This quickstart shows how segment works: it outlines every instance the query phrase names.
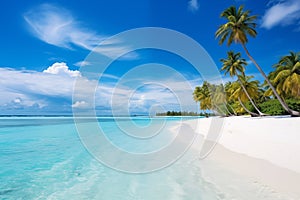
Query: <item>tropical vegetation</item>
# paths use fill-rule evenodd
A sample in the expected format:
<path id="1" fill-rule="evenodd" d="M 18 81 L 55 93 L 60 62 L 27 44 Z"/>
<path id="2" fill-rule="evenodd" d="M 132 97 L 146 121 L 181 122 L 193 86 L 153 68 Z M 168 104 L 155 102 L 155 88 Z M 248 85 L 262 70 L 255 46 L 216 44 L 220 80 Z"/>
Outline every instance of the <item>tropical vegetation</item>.
<path id="1" fill-rule="evenodd" d="M 257 33 L 255 29 L 257 25 L 255 21 L 258 17 L 250 14 L 252 13 L 248 10 L 244 10 L 243 6 L 236 8 L 235 6 L 231 6 L 223 11 L 221 14 L 221 17 L 226 19 L 226 23 L 220 26 L 216 32 L 215 35 L 219 40 L 220 45 L 224 43 L 227 39 L 227 45 L 230 46 L 233 42 L 236 43 L 241 44 L 245 52 L 249 58 L 264 78 L 267 85 L 272 92 L 272 94 L 280 103 L 285 110 L 289 113 L 294 116 L 300 116 L 300 112 L 294 110 L 290 108 L 283 97 L 278 92 L 273 84 L 278 80 L 271 81 L 269 78 L 251 55 L 249 51 L 246 46 L 248 40 L 248 36 L 256 37 Z M 297 90 L 297 88 L 294 83 L 298 80 L 299 73 L 293 73 L 297 75 L 289 78 L 288 82 L 294 86 L 292 86 L 287 83 L 282 85 L 282 87 L 293 87 L 292 91 Z M 297 62 L 296 62 L 294 67 L 297 69 L 299 68 Z M 286 88 L 285 88 L 281 88 L 284 90 L 290 90 Z M 289 63 L 290 66 L 294 63 Z M 287 63 L 284 60 L 283 63 Z"/>
<path id="2" fill-rule="evenodd" d="M 262 84 L 252 76 L 245 75 L 245 69 L 247 65 L 246 59 L 242 58 L 241 52 L 227 51 L 227 57 L 220 60 L 222 64 L 221 70 L 225 75 L 229 74 L 235 81 L 224 84 L 212 84 L 206 81 L 203 82 L 202 86 L 197 86 L 194 91 L 193 96 L 194 100 L 200 103 L 200 109 L 205 111 L 209 110 L 216 113 L 226 116 L 231 115 L 238 115 L 247 113 L 253 116 L 278 115 L 287 114 L 294 116 L 300 116 L 300 52 L 295 52 L 291 51 L 288 55 L 284 56 L 273 66 L 274 70 L 267 75 L 265 73 L 261 67 L 252 56 L 247 48 L 248 36 L 255 38 L 257 36 L 256 23 L 257 16 L 251 14 L 250 10 L 244 10 L 243 5 L 238 8 L 231 6 L 223 11 L 220 16 L 226 20 L 225 24 L 220 25 L 215 34 L 221 46 L 226 40 L 229 47 L 232 43 L 240 44 L 248 57 L 265 79 L 264 83 Z"/>

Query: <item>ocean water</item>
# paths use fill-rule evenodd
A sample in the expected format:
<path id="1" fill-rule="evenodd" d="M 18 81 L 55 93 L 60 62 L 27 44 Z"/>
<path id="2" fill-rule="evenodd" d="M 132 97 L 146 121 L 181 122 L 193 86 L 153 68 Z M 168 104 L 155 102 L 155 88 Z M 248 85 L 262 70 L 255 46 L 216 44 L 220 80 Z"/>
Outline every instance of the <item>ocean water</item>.
<path id="1" fill-rule="evenodd" d="M 134 174 L 121 172 L 110 168 L 95 159 L 85 148 L 81 142 L 72 118 L 62 117 L 1 117 L 0 122 L 0 199 L 85 199 L 118 200 L 157 200 L 164 199 L 211 200 L 220 199 L 219 194 L 212 185 L 204 180 L 201 175 L 201 170 L 197 154 L 189 151 L 173 164 L 158 171 L 142 174 Z M 123 133 L 113 118 L 103 118 L 97 119 L 108 139 L 115 145 L 128 151 L 137 152 L 150 152 L 163 147 L 169 143 L 174 137 L 170 130 L 182 118 L 159 118 L 155 119 L 143 118 L 123 118 L 119 121 L 125 129 L 130 130 L 133 124 L 139 127 L 146 127 L 150 124 L 160 124 L 164 119 L 164 128 L 151 138 L 137 142 Z M 95 123 L 86 118 L 82 123 Z"/>

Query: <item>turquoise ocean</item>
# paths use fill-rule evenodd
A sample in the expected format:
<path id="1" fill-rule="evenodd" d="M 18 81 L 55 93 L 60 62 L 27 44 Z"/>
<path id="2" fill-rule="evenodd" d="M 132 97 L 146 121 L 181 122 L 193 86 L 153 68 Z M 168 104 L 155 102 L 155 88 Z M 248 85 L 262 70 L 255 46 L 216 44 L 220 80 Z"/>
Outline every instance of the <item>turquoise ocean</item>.
<path id="1" fill-rule="evenodd" d="M 219 199 L 217 194 L 212 185 L 204 180 L 201 175 L 201 165 L 196 152 L 189 151 L 173 164 L 160 170 L 143 174 L 133 174 L 117 171 L 106 166 L 94 158 L 85 148 L 81 142 L 72 117 L 1 117 L 0 122 L 0 199 L 73 199 L 128 200 L 164 200 L 169 199 L 174 200 L 178 199 L 197 200 L 212 200 Z M 109 117 L 100 117 L 98 120 L 107 137 L 113 144 L 129 151 L 144 152 L 150 152 L 163 147 L 171 141 L 173 136 L 170 130 L 180 120 L 186 120 L 190 118 L 159 118 L 151 119 L 146 117 L 122 118 L 121 122 L 124 126 L 128 125 L 129 130 L 132 121 L 138 126 L 146 126 L 150 123 L 159 123 L 164 119 L 166 128 L 160 133 L 148 140 L 143 140 L 138 143 L 122 133 L 114 119 Z M 93 123 L 86 119 L 85 123 Z"/>

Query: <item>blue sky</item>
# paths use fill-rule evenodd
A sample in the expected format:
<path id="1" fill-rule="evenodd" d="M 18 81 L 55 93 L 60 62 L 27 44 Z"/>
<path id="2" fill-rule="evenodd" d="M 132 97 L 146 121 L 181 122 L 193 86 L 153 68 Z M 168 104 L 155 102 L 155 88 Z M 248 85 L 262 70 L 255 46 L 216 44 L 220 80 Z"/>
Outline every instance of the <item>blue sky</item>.
<path id="1" fill-rule="evenodd" d="M 224 9 L 231 5 L 243 5 L 258 17 L 257 37 L 249 40 L 248 48 L 254 57 L 267 73 L 272 69 L 272 65 L 277 62 L 280 57 L 291 51 L 299 51 L 300 15 L 300 2 L 296 0 L 275 0 L 263 1 L 241 0 L 212 1 L 196 0 L 141 0 L 123 1 L 117 0 L 85 1 L 81 0 L 73 1 L 62 0 L 58 1 L 48 1 L 34 0 L 22 1 L 13 0 L 2 3 L 2 10 L 0 14 L 0 22 L 2 26 L 0 41 L 1 45 L 0 64 L 0 114 L 66 114 L 71 113 L 72 109 L 84 109 L 90 106 L 87 100 L 72 100 L 75 79 L 82 76 L 79 67 L 91 64 L 86 59 L 91 50 L 100 42 L 120 32 L 135 28 L 146 27 L 159 27 L 171 29 L 185 34 L 198 42 L 210 55 L 218 67 L 220 67 L 219 59 L 225 57 L 228 50 L 234 50 L 243 52 L 239 45 L 225 46 L 219 46 L 214 34 L 218 26 L 224 22 L 219 16 Z M 145 49 L 130 53 L 117 60 L 110 66 L 101 79 L 102 86 L 97 88 L 95 93 L 96 97 L 95 106 L 98 114 L 110 114 L 113 105 L 117 113 L 122 114 L 127 107 L 131 113 L 146 113 L 154 111 L 179 109 L 179 104 L 176 100 L 176 94 L 185 95 L 183 110 L 195 110 L 196 105 L 193 101 L 190 91 L 180 87 L 186 79 L 192 87 L 201 83 L 201 79 L 190 64 L 184 60 L 169 53 L 158 50 Z M 169 66 L 184 76 L 185 80 L 180 80 L 173 72 L 161 71 L 130 75 L 130 80 L 136 83 L 144 77 L 159 84 L 147 84 L 137 89 L 132 85 L 116 85 L 128 71 L 139 65 L 154 62 Z M 110 58 L 120 51 L 128 50 L 128 46 L 123 46 L 119 40 L 110 48 L 99 53 Z M 246 73 L 255 75 L 257 79 L 262 80 L 255 67 L 250 62 Z M 178 87 L 178 91 L 170 91 L 163 86 Z M 86 87 L 96 84 L 94 80 L 88 80 Z M 112 98 L 117 100 L 112 104 Z M 229 80 L 224 76 L 224 81 Z"/>

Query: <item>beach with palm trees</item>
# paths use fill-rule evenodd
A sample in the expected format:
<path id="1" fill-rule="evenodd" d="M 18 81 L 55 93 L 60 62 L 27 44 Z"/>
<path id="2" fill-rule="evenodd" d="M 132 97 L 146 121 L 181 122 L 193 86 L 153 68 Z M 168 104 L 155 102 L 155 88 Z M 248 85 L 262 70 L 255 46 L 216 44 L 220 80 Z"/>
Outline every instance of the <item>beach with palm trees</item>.
<path id="1" fill-rule="evenodd" d="M 1 23 L 3 28 L 1 32 L 0 95 L 0 200 L 8 199 L 109 200 L 300 200 L 300 0 L 274 0 L 258 1 L 246 0 L 214 1 L 196 0 L 172 1 L 147 0 L 131 1 L 32 1 L 2 1 Z"/>
<path id="2" fill-rule="evenodd" d="M 257 34 L 255 29 L 257 25 L 256 22 L 257 16 L 251 14 L 250 10 L 245 10 L 243 6 L 237 8 L 232 6 L 221 12 L 221 18 L 225 19 L 225 23 L 219 26 L 215 34 L 216 38 L 218 39 L 221 46 L 226 40 L 228 48 L 233 43 L 240 44 L 251 62 L 252 62 L 265 80 L 261 83 L 252 76 L 246 76 L 245 71 L 248 64 L 245 58 L 243 58 L 240 52 L 235 52 L 230 49 L 227 53 L 227 57 L 219 59 L 223 67 L 219 70 L 225 75 L 229 75 L 233 81 L 224 83 L 214 84 L 205 81 L 201 86 L 197 86 L 194 91 L 193 96 L 195 101 L 200 103 L 200 110 L 208 110 L 224 116 L 249 114 L 253 116 L 282 115 L 288 114 L 292 116 L 299 117 L 300 113 L 300 52 L 295 52 L 291 51 L 288 55 L 283 55 L 278 62 L 273 65 L 273 70 L 267 76 L 259 64 L 251 55 L 246 46 L 249 36 L 255 38 Z M 278 111 L 280 106 L 282 110 Z"/>
<path id="3" fill-rule="evenodd" d="M 220 16 L 225 21 L 217 29 L 215 35 L 220 45 L 227 43 L 228 51 L 224 53 L 224 57 L 219 59 L 220 71 L 229 81 L 222 83 L 212 83 L 205 81 L 194 89 L 193 98 L 199 105 L 202 112 L 212 113 L 218 116 L 184 122 L 193 128 L 200 138 L 192 147 L 201 153 L 208 143 L 211 148 L 201 162 L 201 168 L 205 176 L 223 192 L 232 199 L 300 199 L 299 187 L 300 183 L 300 132 L 300 52 L 290 51 L 280 57 L 277 63 L 274 63 L 270 72 L 266 73 L 259 64 L 260 60 L 255 60 L 247 47 L 248 39 L 257 37 L 257 17 L 242 6 L 238 7 L 231 6 L 223 11 Z M 222 121 L 222 129 L 217 135 L 212 137 L 214 124 L 214 117 Z M 255 67 L 264 80 L 260 82 L 258 77 L 245 73 L 250 64 Z M 248 60 L 239 52 L 231 49 L 232 44 L 236 44 L 241 47 Z"/>

